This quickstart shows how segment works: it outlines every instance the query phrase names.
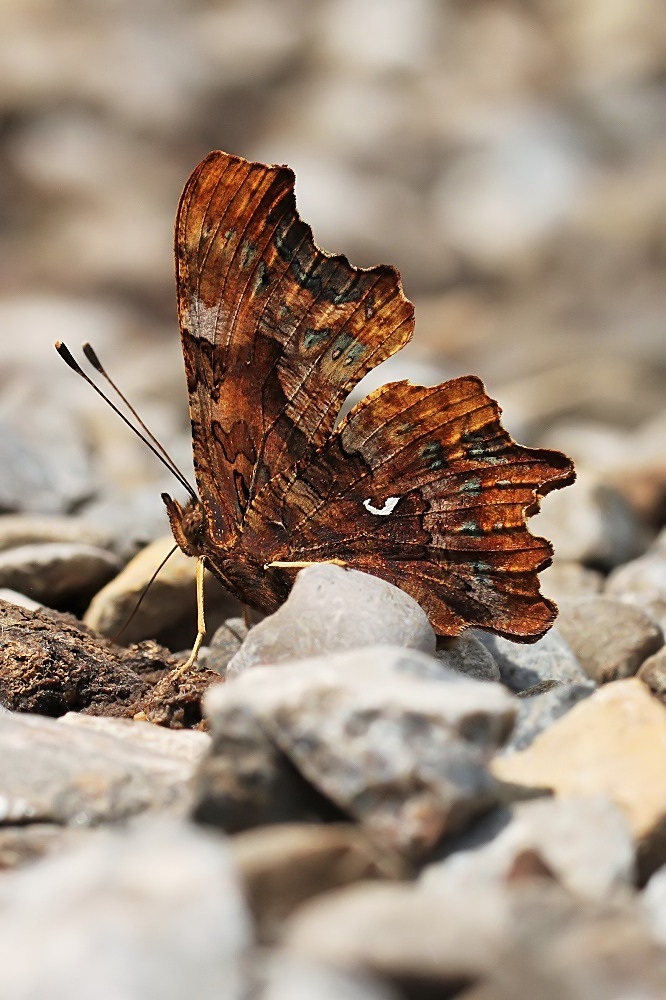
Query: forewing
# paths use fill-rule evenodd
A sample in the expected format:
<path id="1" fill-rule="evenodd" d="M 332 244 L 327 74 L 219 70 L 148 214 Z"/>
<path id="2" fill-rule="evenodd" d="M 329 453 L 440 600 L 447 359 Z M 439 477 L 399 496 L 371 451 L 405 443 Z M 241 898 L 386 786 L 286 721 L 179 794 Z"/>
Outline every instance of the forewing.
<path id="1" fill-rule="evenodd" d="M 192 173 L 181 197 L 176 224 L 176 258 L 180 325 L 188 384 L 196 476 L 212 539 L 221 543 L 241 525 L 245 511 L 266 481 L 310 455 L 327 440 L 346 394 L 366 372 L 400 348 L 412 336 L 413 306 L 403 295 L 397 270 L 386 265 L 364 270 L 352 267 L 343 256 L 329 256 L 315 246 L 310 227 L 300 220 L 296 210 L 292 170 L 253 163 L 218 151 L 210 154 Z"/>
<path id="2" fill-rule="evenodd" d="M 469 624 L 522 641 L 534 641 L 550 627 L 557 609 L 540 594 L 537 572 L 551 562 L 551 543 L 530 534 L 524 520 L 538 509 L 538 497 L 573 480 L 571 461 L 558 452 L 518 446 L 501 426 L 498 405 L 487 396 L 480 379 L 465 376 L 430 389 L 401 382 L 386 385 L 356 406 L 310 463 L 291 476 L 279 476 L 262 491 L 247 518 L 247 544 L 267 553 L 266 559 L 321 560 L 336 558 L 393 582 L 412 595 L 425 608 L 437 633 L 454 636 Z"/>

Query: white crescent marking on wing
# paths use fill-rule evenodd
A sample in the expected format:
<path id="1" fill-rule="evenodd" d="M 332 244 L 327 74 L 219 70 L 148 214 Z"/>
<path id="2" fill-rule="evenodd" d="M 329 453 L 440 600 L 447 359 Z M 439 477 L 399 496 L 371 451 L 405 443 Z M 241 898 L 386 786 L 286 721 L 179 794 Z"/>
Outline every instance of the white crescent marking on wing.
<path id="1" fill-rule="evenodd" d="M 378 508 L 372 505 L 370 497 L 363 501 L 363 506 L 372 514 L 384 516 L 390 515 L 401 498 L 399 497 L 388 497 L 382 508 Z"/>

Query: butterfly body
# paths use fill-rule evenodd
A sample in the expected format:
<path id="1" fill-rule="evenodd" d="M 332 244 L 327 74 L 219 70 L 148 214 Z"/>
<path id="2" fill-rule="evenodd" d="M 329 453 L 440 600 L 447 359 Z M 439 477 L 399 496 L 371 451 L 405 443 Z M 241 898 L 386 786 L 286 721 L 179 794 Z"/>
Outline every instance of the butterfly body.
<path id="1" fill-rule="evenodd" d="M 473 375 L 428 388 L 404 382 L 390 383 L 363 400 L 335 427 L 342 401 L 362 376 L 408 342 L 413 329 L 413 307 L 403 294 L 398 273 L 388 265 L 362 270 L 319 250 L 296 211 L 292 172 L 215 151 L 196 168 L 183 191 L 176 224 L 176 252 L 180 323 L 190 405 L 195 468 L 200 499 L 183 506 L 165 497 L 175 539 L 188 555 L 203 555 L 218 578 L 243 601 L 266 612 L 274 611 L 288 595 L 296 571 L 268 566 L 272 562 L 337 560 L 387 579 L 409 592 L 423 605 L 438 633 L 454 635 L 470 624 L 524 641 L 534 641 L 550 627 L 557 609 L 539 593 L 538 571 L 550 562 L 551 544 L 528 533 L 524 518 L 538 508 L 538 497 L 574 478 L 570 461 L 558 452 L 520 447 L 501 426 L 498 407 Z"/>

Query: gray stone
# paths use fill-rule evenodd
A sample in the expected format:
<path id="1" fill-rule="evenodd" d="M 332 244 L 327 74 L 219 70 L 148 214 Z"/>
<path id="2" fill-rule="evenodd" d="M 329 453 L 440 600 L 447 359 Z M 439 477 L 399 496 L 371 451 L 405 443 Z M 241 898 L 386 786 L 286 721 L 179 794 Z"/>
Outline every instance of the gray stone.
<path id="1" fill-rule="evenodd" d="M 20 591 L 40 603 L 52 606 L 72 599 L 85 600 L 111 579 L 120 570 L 121 564 L 118 558 L 108 551 L 84 544 L 65 542 L 45 542 L 21 546 L 0 552 L 0 586 Z"/>
<path id="2" fill-rule="evenodd" d="M 322 563 L 310 566 L 300 572 L 285 604 L 277 611 L 252 628 L 241 648 L 229 663 L 226 675 L 234 676 L 257 664 L 270 664 L 383 643 L 399 645 L 434 653 L 436 644 L 435 635 L 425 613 L 411 597 L 397 587 L 370 575 L 331 564 Z"/>
<path id="3" fill-rule="evenodd" d="M 666 865 L 656 871 L 650 878 L 641 895 L 641 902 L 651 928 L 652 933 L 657 941 L 666 947 Z"/>
<path id="4" fill-rule="evenodd" d="M 77 850 L 51 857 L 25 869 L 7 873 L 0 884 L 0 995 L 15 1000 L 88 1000 L 93 995 L 130 1000 L 180 1000 L 187 995 L 202 1000 L 241 1000 L 247 994 L 241 962 L 251 940 L 249 919 L 229 849 L 223 841 L 190 826 L 159 819 L 114 832 L 100 831 Z M 39 942 L 39 959 L 34 955 Z"/>
<path id="5" fill-rule="evenodd" d="M 589 471 L 578 468 L 576 482 L 568 489 L 553 492 L 544 509 L 531 524 L 531 530 L 550 539 L 559 559 L 611 568 L 637 556 L 646 546 L 648 540 L 645 527 L 621 493 Z"/>
<path id="6" fill-rule="evenodd" d="M 647 657 L 663 646 L 664 640 L 661 629 L 639 608 L 609 597 L 593 596 L 561 601 L 557 628 L 568 643 L 586 672 L 596 683 L 604 683 L 634 675 Z"/>
<path id="7" fill-rule="evenodd" d="M 192 815 L 197 821 L 220 827 L 230 833 L 258 826 L 291 821 L 311 821 L 320 817 L 319 802 L 314 802 L 311 788 L 265 731 L 252 706 L 248 703 L 240 705 L 225 718 L 223 727 L 213 731 L 213 746 L 196 771 L 192 785 L 193 805 Z"/>
<path id="8" fill-rule="evenodd" d="M 338 967 L 358 969 L 382 976 L 399 987 L 410 983 L 416 997 L 421 994 L 413 986 L 437 984 L 443 996 L 451 995 L 452 990 L 489 973 L 508 940 L 510 911 L 504 887 L 495 883 L 486 885 L 476 881 L 464 891 L 453 894 L 426 890 L 413 884 L 361 883 L 329 892 L 304 904 L 284 925 L 284 944 L 291 952 Z"/>
<path id="9" fill-rule="evenodd" d="M 561 600 L 584 595 L 588 596 L 602 591 L 604 584 L 604 578 L 601 573 L 575 562 L 556 558 L 551 565 L 540 573 L 540 583 L 543 594 L 559 604 Z"/>
<path id="10" fill-rule="evenodd" d="M 476 680 L 501 681 L 500 670 L 491 653 L 471 630 L 466 630 L 456 638 L 448 640 L 439 639 L 436 658 L 445 666 Z"/>
<path id="11" fill-rule="evenodd" d="M 131 719 L 89 715 L 78 712 L 68 712 L 57 720 L 62 725 L 107 734 L 128 746 L 155 752 L 175 761 L 181 761 L 185 765 L 197 765 L 210 748 L 211 740 L 207 733 L 190 729 L 170 729 L 145 723 L 136 722 Z"/>
<path id="12" fill-rule="evenodd" d="M 346 968 L 337 967 L 286 951 L 278 951 L 271 954 L 263 975 L 264 987 L 261 993 L 261 1000 L 401 1000 L 402 996 L 389 985 L 368 973 Z"/>
<path id="13" fill-rule="evenodd" d="M 110 548 L 111 538 L 108 532 L 78 517 L 39 516 L 35 515 L 6 514 L 0 516 L 0 551 L 25 545 L 48 542 L 65 542 L 82 544 L 104 549 Z"/>
<path id="14" fill-rule="evenodd" d="M 171 734 L 146 736 L 145 723 L 134 723 L 141 735 L 130 737 L 128 726 L 119 720 L 105 720 L 105 725 L 69 725 L 46 717 L 4 712 L 0 717 L 0 823 L 48 822 L 84 826 L 127 817 L 146 810 L 167 809 L 177 812 L 186 812 L 190 804 L 188 787 L 194 768 L 193 756 L 181 753 L 173 754 Z"/>
<path id="15" fill-rule="evenodd" d="M 650 689 L 654 695 L 664 702 L 666 702 L 666 646 L 662 646 L 657 652 L 645 660 L 639 670 L 637 675 Z"/>
<path id="16" fill-rule="evenodd" d="M 666 634 L 666 547 L 660 541 L 645 555 L 619 567 L 610 574 L 606 587 L 606 594 L 629 604 L 636 605 L 653 619 Z"/>
<path id="17" fill-rule="evenodd" d="M 0 871 L 5 871 L 32 862 L 45 855 L 57 853 L 65 849 L 75 848 L 91 834 L 91 828 L 66 827 L 53 823 L 28 823 L 15 825 L 0 825 Z"/>
<path id="18" fill-rule="evenodd" d="M 63 514 L 81 504 L 94 490 L 90 451 L 80 419 L 61 399 L 52 400 L 49 406 L 35 383 L 26 383 L 26 391 L 13 398 L 4 392 L 0 404 L 0 511 L 11 513 Z M 29 419 L 24 418 L 29 411 Z"/>
<path id="19" fill-rule="evenodd" d="M 373 877 L 403 875 L 392 857 L 383 857 L 355 826 L 343 823 L 297 824 L 284 823 L 264 826 L 238 834 L 230 840 L 233 855 L 242 877 L 245 895 L 252 914 L 259 942 L 266 944 L 279 940 L 285 918 L 307 899 L 342 885 Z"/>
<path id="20" fill-rule="evenodd" d="M 224 622 L 215 632 L 207 649 L 206 660 L 206 668 L 224 675 L 228 664 L 232 657 L 237 653 L 248 634 L 248 630 L 242 618 L 231 618 Z"/>
<path id="21" fill-rule="evenodd" d="M 445 668 L 421 652 L 393 647 L 371 647 L 302 661 L 278 667 L 257 667 L 207 693 L 204 706 L 211 722 L 217 754 L 223 753 L 226 767 L 233 767 L 230 747 L 225 747 L 225 736 L 241 716 L 249 714 L 306 779 L 346 814 L 356 818 L 370 836 L 414 858 L 431 849 L 443 834 L 457 830 L 496 801 L 499 787 L 489 780 L 485 764 L 489 755 L 504 742 L 513 724 L 517 703 L 501 685 L 471 680 Z"/>
<path id="22" fill-rule="evenodd" d="M 501 753 L 511 753 L 529 746 L 540 733 L 582 700 L 590 696 L 595 690 L 595 684 L 589 680 L 584 683 L 558 683 L 550 689 L 541 693 L 529 694 L 520 697 L 515 727 L 508 741 L 502 749 Z"/>
<path id="23" fill-rule="evenodd" d="M 503 683 L 512 690 L 518 692 L 526 690 L 545 681 L 553 681 L 563 683 L 587 683 L 588 677 L 571 648 L 555 627 L 535 643 L 528 644 L 517 643 L 505 638 L 475 630 L 475 634 L 492 655 L 498 665 Z"/>
<path id="24" fill-rule="evenodd" d="M 360 883 L 328 893 L 305 904 L 285 924 L 284 943 L 291 952 L 338 967 L 360 969 L 385 978 L 408 996 L 456 996 L 492 1000 L 617 1000 L 621 997 L 660 1000 L 666 989 L 666 953 L 650 936 L 646 923 L 631 900 L 620 899 L 609 902 L 581 901 L 544 876 L 517 877 L 504 884 L 476 879 L 461 888 L 459 883 L 434 884 L 429 888 L 404 884 Z M 487 988 L 479 992 L 461 993 L 463 987 L 480 982 Z"/>
<path id="25" fill-rule="evenodd" d="M 537 859 L 536 872 L 539 865 L 569 891 L 584 899 L 601 900 L 631 889 L 635 876 L 635 848 L 627 821 L 617 806 L 604 797 L 572 797 L 559 799 L 547 798 L 515 804 L 480 819 L 475 826 L 451 845 L 451 853 L 443 860 L 427 866 L 420 876 L 425 888 L 445 887 L 454 893 L 456 881 L 462 894 L 466 886 L 477 881 L 505 880 L 520 877 L 521 865 L 529 871 L 529 864 Z"/>

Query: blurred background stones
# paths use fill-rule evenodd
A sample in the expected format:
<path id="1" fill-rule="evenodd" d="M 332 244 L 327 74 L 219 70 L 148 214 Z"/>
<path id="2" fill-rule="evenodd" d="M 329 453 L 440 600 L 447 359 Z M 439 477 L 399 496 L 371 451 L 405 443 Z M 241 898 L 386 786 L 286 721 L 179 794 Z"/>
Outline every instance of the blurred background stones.
<path id="1" fill-rule="evenodd" d="M 166 530 L 160 490 L 175 490 L 168 474 L 101 401 L 60 362 L 51 344 L 61 338 L 75 350 L 88 339 L 186 474 L 191 475 L 190 438 L 174 296 L 171 230 L 180 191 L 191 169 L 213 147 L 295 168 L 299 208 L 325 250 L 346 253 L 355 264 L 396 263 L 416 308 L 416 338 L 406 351 L 369 376 L 361 391 L 396 377 L 432 384 L 457 374 L 477 373 L 503 405 L 506 425 L 522 443 L 562 448 L 577 461 L 579 483 L 548 498 L 534 529 L 554 539 L 558 558 L 605 574 L 643 556 L 666 517 L 666 288 L 662 279 L 666 250 L 666 29 L 660 0 L 590 0 L 585 4 L 554 4 L 541 0 L 211 0 L 100 4 L 82 0 L 66 8 L 52 0 L 5 0 L 0 18 L 0 514 L 78 515 L 80 525 L 106 533 L 109 549 L 124 562 Z M 553 596 L 562 596 L 562 576 L 553 575 Z"/>

